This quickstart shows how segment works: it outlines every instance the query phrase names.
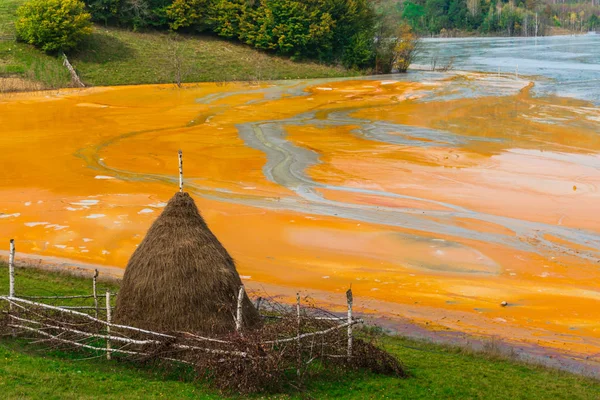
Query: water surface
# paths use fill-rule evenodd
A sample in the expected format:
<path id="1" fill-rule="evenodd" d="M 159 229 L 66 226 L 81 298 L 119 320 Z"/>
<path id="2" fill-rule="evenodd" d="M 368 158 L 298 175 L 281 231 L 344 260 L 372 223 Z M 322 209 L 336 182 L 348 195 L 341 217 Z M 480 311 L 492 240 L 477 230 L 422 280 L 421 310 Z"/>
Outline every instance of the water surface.
<path id="1" fill-rule="evenodd" d="M 600 35 L 596 34 L 570 36 L 553 36 L 533 38 L 468 38 L 446 39 L 424 39 L 423 50 L 417 62 L 428 66 L 433 56 L 438 55 L 439 64 L 443 64 L 453 57 L 455 69 L 507 74 L 516 74 L 542 77 L 547 79 L 539 79 L 533 93 L 542 96 L 553 95 L 571 97 L 600 103 Z"/>
<path id="2" fill-rule="evenodd" d="M 536 88 L 553 78 L 455 71 L 449 74 L 417 72 L 406 75 L 358 79 L 275 82 L 262 84 L 198 84 L 179 89 L 169 85 L 129 86 L 0 96 L 0 163 L 3 171 L 0 182 L 0 237 L 16 239 L 19 252 L 123 268 L 147 229 L 177 189 L 177 149 L 184 149 L 185 186 L 195 199 L 210 227 L 232 254 L 245 281 L 330 295 L 326 300 L 342 299 L 350 283 L 365 309 L 441 328 L 497 336 L 521 343 L 533 343 L 569 352 L 580 359 L 600 352 L 600 221 L 596 214 L 600 203 L 600 108 L 582 98 L 546 96 Z M 490 43 L 490 49 L 500 49 L 503 39 Z"/>

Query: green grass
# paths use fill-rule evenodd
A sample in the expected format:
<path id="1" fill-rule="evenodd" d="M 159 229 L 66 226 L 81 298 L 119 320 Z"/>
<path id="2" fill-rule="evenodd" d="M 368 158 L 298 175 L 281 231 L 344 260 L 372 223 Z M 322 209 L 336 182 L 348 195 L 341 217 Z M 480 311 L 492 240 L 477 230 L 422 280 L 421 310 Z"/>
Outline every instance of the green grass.
<path id="1" fill-rule="evenodd" d="M 19 78 L 23 81 L 18 84 L 12 83 L 8 85 L 0 79 L 0 92 L 4 91 L 24 89 L 55 88 L 68 86 L 70 82 L 70 76 L 58 58 L 49 56 L 30 46 L 14 41 L 14 22 L 16 18 L 16 10 L 23 0 L 0 0 L 0 78 L 4 77 Z"/>
<path id="2" fill-rule="evenodd" d="M 350 76 L 353 72 L 340 67 L 330 66 L 309 62 L 298 62 L 257 51 L 247 46 L 209 36 L 193 36 L 162 32 L 149 32 L 143 33 L 96 25 L 92 34 L 80 47 L 78 51 L 69 54 L 69 59 L 86 85 L 96 86 L 161 83 L 172 83 L 177 81 L 176 76 L 178 71 L 182 82 L 194 82 L 249 81 Z M 24 90 L 35 89 L 34 81 L 39 87 L 50 89 L 71 86 L 70 77 L 60 58 L 48 55 L 28 45 L 14 41 L 14 24 L 17 8 L 25 0 L 0 0 L 0 77 L 21 78 Z M 10 91 L 9 87 L 2 87 L 0 78 L 0 91 Z"/>
<path id="3" fill-rule="evenodd" d="M 0 3 L 0 37 L 11 36 L 13 35 L 14 27 L 13 27 L 16 16 L 16 10 L 19 5 L 24 1 L 22 0 L 3 0 Z"/>
<path id="4" fill-rule="evenodd" d="M 600 399 L 600 382 L 566 373 L 519 363 L 483 354 L 475 354 L 464 350 L 396 337 L 385 337 L 382 342 L 388 350 L 404 362 L 411 376 L 405 380 L 358 372 L 343 376 L 333 373 L 307 383 L 306 391 L 302 393 L 283 393 L 272 398 L 307 398 L 324 399 L 328 398 L 371 399 L 387 398 L 416 399 Z M 41 345 L 32 345 L 21 339 L 2 338 L 0 342 L 0 392 L 5 399 L 27 398 L 40 399 L 127 399 L 178 398 L 215 399 L 226 397 L 201 382 L 194 382 L 188 377 L 150 367 L 137 366 L 121 361 L 107 361 L 102 358 L 85 359 L 89 354 L 45 350 Z M 90 293 L 91 279 L 83 279 L 63 274 L 43 272 L 32 269 L 17 269 L 16 295 L 81 294 Z M 0 294 L 8 291 L 7 269 L 3 265 L 0 269 Z M 100 291 L 118 289 L 116 284 L 100 283 Z"/>
<path id="5" fill-rule="evenodd" d="M 159 32 L 139 33 L 113 28 L 96 27 L 94 33 L 82 46 L 80 51 L 72 55 L 71 59 L 84 82 L 94 85 L 113 85 L 147 83 L 169 83 L 175 81 L 177 58 L 181 61 L 182 65 L 180 69 L 183 81 L 188 82 L 247 80 L 266 80 L 347 76 L 351 73 L 345 69 L 312 63 L 301 63 L 259 52 L 243 45 L 208 36 L 188 36 Z"/>

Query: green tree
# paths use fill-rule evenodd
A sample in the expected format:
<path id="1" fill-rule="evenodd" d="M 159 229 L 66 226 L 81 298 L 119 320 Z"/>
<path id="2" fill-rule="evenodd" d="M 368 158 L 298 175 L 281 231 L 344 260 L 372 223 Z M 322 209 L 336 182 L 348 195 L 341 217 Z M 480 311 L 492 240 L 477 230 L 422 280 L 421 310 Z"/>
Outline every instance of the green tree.
<path id="1" fill-rule="evenodd" d="M 243 15 L 247 12 L 249 5 L 246 0 L 215 0 L 212 6 L 209 18 L 209 22 L 214 32 L 220 36 L 230 38 L 238 37 L 240 30 L 240 21 Z"/>
<path id="2" fill-rule="evenodd" d="M 423 6 L 419 4 L 414 3 L 410 1 L 406 1 L 404 4 L 404 10 L 403 8 L 402 18 L 408 22 L 414 30 L 418 30 L 422 29 L 423 25 L 423 21 L 425 14 L 425 10 Z"/>
<path id="3" fill-rule="evenodd" d="M 166 15 L 169 19 L 169 26 L 174 30 L 185 28 L 194 27 L 198 29 L 202 26 L 208 25 L 208 11 L 211 4 L 211 0 L 175 0 L 171 5 L 166 8 Z"/>
<path id="4" fill-rule="evenodd" d="M 15 25 L 18 38 L 23 41 L 38 47 L 47 52 L 65 52 L 74 48 L 88 35 L 92 33 L 91 22 L 91 15 L 85 11 L 85 4 L 79 0 L 30 0 L 17 9 L 17 20 Z"/>
<path id="5" fill-rule="evenodd" d="M 488 33 L 495 32 L 498 28 L 498 18 L 494 11 L 494 6 L 490 7 L 489 8 L 488 12 L 483 20 L 483 21 L 480 28 L 483 33 Z"/>
<path id="6" fill-rule="evenodd" d="M 506 4 L 502 9 L 500 16 L 499 25 L 500 30 L 505 30 L 508 36 L 517 35 L 520 33 L 522 24 L 522 18 L 521 9 L 513 7 L 511 4 Z"/>
<path id="7" fill-rule="evenodd" d="M 353 36 L 343 55 L 342 63 L 345 67 L 350 68 L 366 69 L 372 66 L 375 55 L 374 44 L 372 36 L 363 32 Z"/>
<path id="8" fill-rule="evenodd" d="M 118 23 L 129 26 L 136 30 L 145 28 L 150 26 L 160 28 L 167 28 L 170 20 L 166 12 L 173 2 L 173 0 L 120 0 L 118 15 Z"/>
<path id="9" fill-rule="evenodd" d="M 426 0 L 425 5 L 425 10 L 428 30 L 434 33 L 438 33 L 441 29 L 450 28 L 450 23 L 448 15 L 449 4 L 448 0 Z"/>
<path id="10" fill-rule="evenodd" d="M 467 16 L 468 12 L 467 5 L 465 0 L 450 0 L 448 11 L 448 18 L 450 22 L 450 27 L 452 28 L 465 30 L 471 28 L 468 24 L 468 20 Z"/>
<path id="11" fill-rule="evenodd" d="M 370 0 L 306 0 L 314 5 L 312 6 L 318 8 L 330 15 L 335 25 L 332 27 L 331 38 L 331 42 L 328 48 L 329 53 L 321 52 L 320 59 L 327 61 L 334 61 L 341 58 L 352 43 L 356 43 L 357 39 L 354 35 L 375 37 L 376 16 Z"/>
<path id="12" fill-rule="evenodd" d="M 600 19 L 597 14 L 592 14 L 588 20 L 588 26 L 589 30 L 595 30 L 599 28 L 600 28 Z"/>
<path id="13" fill-rule="evenodd" d="M 110 23 L 114 23 L 118 22 L 119 14 L 120 11 L 119 8 L 121 1 L 119 0 L 87 0 L 86 4 L 94 21 L 101 22 L 107 25 Z"/>

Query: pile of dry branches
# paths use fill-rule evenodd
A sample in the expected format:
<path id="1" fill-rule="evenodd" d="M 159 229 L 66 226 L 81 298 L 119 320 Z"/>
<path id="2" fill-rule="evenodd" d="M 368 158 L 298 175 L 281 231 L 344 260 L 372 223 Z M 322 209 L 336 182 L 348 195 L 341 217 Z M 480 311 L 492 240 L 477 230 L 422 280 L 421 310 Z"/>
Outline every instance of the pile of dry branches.
<path id="1" fill-rule="evenodd" d="M 290 387 L 300 388 L 306 380 L 329 368 L 350 369 L 367 369 L 377 373 L 402 377 L 406 374 L 399 361 L 370 342 L 359 337 L 349 339 L 348 327 L 363 321 L 337 316 L 314 306 L 288 306 L 271 299 L 259 299 L 264 322 L 261 328 L 205 338 L 192 332 L 155 332 L 110 323 L 82 311 L 52 306 L 31 300 L 8 296 L 0 298 L 0 306 L 3 311 L 0 326 L 2 333 L 31 338 L 38 342 L 44 342 L 55 348 L 79 349 L 104 355 L 109 358 L 124 359 L 141 363 L 158 362 L 171 365 L 183 363 L 194 369 L 198 377 L 206 379 L 220 389 L 243 393 L 284 390 Z"/>

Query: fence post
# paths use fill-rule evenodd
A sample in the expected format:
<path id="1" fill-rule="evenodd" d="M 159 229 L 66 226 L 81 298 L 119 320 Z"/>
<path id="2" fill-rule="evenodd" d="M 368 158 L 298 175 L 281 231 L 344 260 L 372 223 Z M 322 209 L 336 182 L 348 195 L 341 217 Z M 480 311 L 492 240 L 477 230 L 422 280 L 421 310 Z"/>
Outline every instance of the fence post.
<path id="1" fill-rule="evenodd" d="M 296 306 L 297 312 L 297 376 L 300 376 L 300 370 L 302 361 L 301 344 L 301 325 L 300 302 L 300 294 L 301 293 L 297 292 L 297 302 Z"/>
<path id="2" fill-rule="evenodd" d="M 95 312 L 95 318 L 98 318 L 99 312 L 99 307 L 97 293 L 97 278 L 99 274 L 98 268 L 97 270 L 96 268 L 93 277 L 93 293 Z"/>
<path id="3" fill-rule="evenodd" d="M 262 301 L 262 297 L 258 297 L 256 303 L 256 308 L 259 313 L 260 313 L 260 308 Z"/>
<path id="4" fill-rule="evenodd" d="M 242 310 L 242 309 L 244 294 L 244 287 L 242 284 L 239 289 L 237 303 L 236 325 L 236 331 L 241 333 L 243 317 Z"/>
<path id="5" fill-rule="evenodd" d="M 9 297 L 14 297 L 15 293 L 15 289 L 14 287 L 15 281 L 14 260 L 15 254 L 15 250 L 14 239 L 10 239 L 9 265 Z"/>
<path id="6" fill-rule="evenodd" d="M 183 192 L 183 165 L 182 154 L 182 150 L 179 150 L 178 154 L 179 158 L 179 191 L 182 192 Z"/>
<path id="7" fill-rule="evenodd" d="M 111 324 L 111 313 L 110 294 L 110 290 L 106 290 L 106 311 L 107 315 L 106 319 L 108 324 Z M 111 343 L 109 338 L 107 338 L 106 343 L 106 356 L 107 360 L 111 360 Z M 110 325 L 107 325 L 106 329 L 107 331 L 107 336 L 110 336 L 111 330 Z"/>
<path id="8" fill-rule="evenodd" d="M 15 250 L 14 239 L 10 239 L 9 263 L 9 297 L 14 297 L 15 293 L 15 275 L 14 266 Z M 12 313 L 13 308 L 13 304 L 9 302 L 9 314 Z M 16 336 L 15 328 L 11 328 L 11 333 L 12 337 Z"/>
<path id="9" fill-rule="evenodd" d="M 347 298 L 348 312 L 348 341 L 347 354 L 348 362 L 351 362 L 352 357 L 353 345 L 353 334 L 352 315 L 353 297 L 351 287 L 346 293 Z"/>

